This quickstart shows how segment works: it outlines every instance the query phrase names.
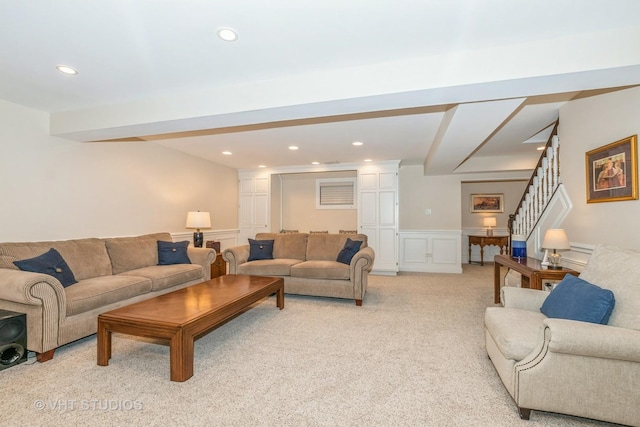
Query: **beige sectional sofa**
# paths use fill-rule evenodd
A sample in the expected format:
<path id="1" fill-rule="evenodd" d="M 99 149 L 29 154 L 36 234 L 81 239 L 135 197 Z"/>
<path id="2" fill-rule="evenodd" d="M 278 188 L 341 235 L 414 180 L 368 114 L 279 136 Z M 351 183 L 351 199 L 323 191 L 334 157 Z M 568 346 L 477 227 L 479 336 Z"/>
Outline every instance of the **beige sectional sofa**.
<path id="1" fill-rule="evenodd" d="M 532 410 L 562 413 L 627 425 L 640 426 L 640 252 L 611 246 L 597 246 L 579 278 L 602 289 L 601 294 L 611 291 L 616 300 L 607 322 L 606 313 L 600 322 L 572 320 L 577 317 L 546 317 L 545 303 L 549 303 L 553 293 L 559 290 L 560 284 L 552 293 L 524 288 L 506 287 L 502 289 L 504 307 L 487 307 L 485 315 L 485 335 L 487 352 L 507 390 L 514 400 L 522 418 L 528 419 Z M 586 302 L 575 292 L 565 305 L 556 305 L 568 312 L 582 310 L 591 317 L 596 313 L 598 319 L 608 308 L 597 295 L 590 294 Z"/>
<path id="2" fill-rule="evenodd" d="M 136 237 L 98 238 L 46 242 L 0 243 L 0 308 L 27 314 L 27 348 L 38 353 L 38 361 L 44 361 L 52 358 L 55 348 L 95 333 L 97 329 L 97 317 L 100 313 L 210 279 L 210 266 L 216 255 L 214 249 L 187 247 L 187 253 L 191 264 L 158 265 L 158 241 L 173 242 L 170 233 L 155 233 Z M 20 270 L 13 262 L 42 255 L 52 248 L 58 251 L 74 275 L 77 283 L 64 288 L 59 280 L 51 275 Z"/>
<path id="3" fill-rule="evenodd" d="M 284 277 L 285 293 L 352 299 L 360 306 L 367 290 L 367 279 L 374 262 L 374 252 L 367 244 L 367 236 L 362 234 L 337 234 L 319 233 L 315 234 L 299 233 L 257 233 L 255 240 L 273 240 L 273 259 L 265 259 L 249 261 L 250 249 L 249 244 L 225 249 L 222 256 L 228 262 L 230 274 L 245 274 Z M 337 259 L 348 238 L 362 243 L 359 251 L 354 255 L 349 264 L 339 263 Z"/>

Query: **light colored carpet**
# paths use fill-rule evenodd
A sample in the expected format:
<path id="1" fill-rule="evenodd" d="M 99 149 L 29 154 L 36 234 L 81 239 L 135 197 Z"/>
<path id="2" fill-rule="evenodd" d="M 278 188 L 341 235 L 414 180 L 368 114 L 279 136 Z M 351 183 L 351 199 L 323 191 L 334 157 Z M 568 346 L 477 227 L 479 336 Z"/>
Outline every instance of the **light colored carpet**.
<path id="1" fill-rule="evenodd" d="M 493 266 L 464 266 L 464 275 L 403 273 L 397 277 L 372 276 L 363 307 L 356 307 L 353 301 L 286 295 L 284 311 L 277 310 L 273 296 L 195 342 L 195 375 L 183 384 L 169 381 L 169 347 L 148 340 L 114 334 L 113 356 L 108 367 L 96 366 L 96 340 L 94 335 L 57 350 L 54 359 L 41 365 L 32 360 L 1 372 L 0 422 L 9 425 L 114 425 L 311 426 L 603 426 L 608 424 L 569 416 L 533 411 L 530 421 L 522 421 L 484 350 L 483 319 L 484 309 L 493 303 Z"/>

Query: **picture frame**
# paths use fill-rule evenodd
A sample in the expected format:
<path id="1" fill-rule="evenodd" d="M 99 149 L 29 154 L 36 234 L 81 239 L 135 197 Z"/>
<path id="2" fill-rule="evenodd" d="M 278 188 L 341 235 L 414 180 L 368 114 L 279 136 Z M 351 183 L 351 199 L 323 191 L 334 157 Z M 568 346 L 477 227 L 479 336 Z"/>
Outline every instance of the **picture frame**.
<path id="1" fill-rule="evenodd" d="M 471 213 L 500 213 L 504 212 L 504 195 L 501 193 L 497 193 L 493 194 L 471 194 L 470 207 Z"/>
<path id="2" fill-rule="evenodd" d="M 589 151 L 585 153 L 586 173 L 586 191 L 587 203 L 609 202 L 631 200 L 638 200 L 638 176 L 637 153 L 637 134 Z"/>

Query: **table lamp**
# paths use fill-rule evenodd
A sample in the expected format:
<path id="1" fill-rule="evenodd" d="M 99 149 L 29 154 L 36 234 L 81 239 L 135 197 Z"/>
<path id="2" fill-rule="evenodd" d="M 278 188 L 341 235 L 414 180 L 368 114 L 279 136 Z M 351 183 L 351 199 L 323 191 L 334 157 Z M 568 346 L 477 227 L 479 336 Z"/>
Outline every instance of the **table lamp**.
<path id="1" fill-rule="evenodd" d="M 487 236 L 493 236 L 493 231 L 491 227 L 495 227 L 496 225 L 496 218 L 494 217 L 485 217 L 483 220 L 483 226 L 488 227 L 486 233 Z"/>
<path id="2" fill-rule="evenodd" d="M 194 247 L 203 247 L 203 234 L 200 230 L 200 228 L 210 228 L 211 226 L 210 216 L 209 212 L 191 211 L 193 212 L 188 212 L 186 223 L 186 228 L 195 228 L 196 230 L 194 233 Z"/>
<path id="3" fill-rule="evenodd" d="M 557 270 L 562 269 L 560 263 L 561 259 L 561 255 L 556 252 L 558 250 L 566 250 L 570 249 L 569 241 L 565 231 L 562 229 L 550 229 L 546 231 L 542 244 L 542 249 L 552 249 L 553 253 L 548 255 L 548 260 L 549 264 L 547 268 Z"/>

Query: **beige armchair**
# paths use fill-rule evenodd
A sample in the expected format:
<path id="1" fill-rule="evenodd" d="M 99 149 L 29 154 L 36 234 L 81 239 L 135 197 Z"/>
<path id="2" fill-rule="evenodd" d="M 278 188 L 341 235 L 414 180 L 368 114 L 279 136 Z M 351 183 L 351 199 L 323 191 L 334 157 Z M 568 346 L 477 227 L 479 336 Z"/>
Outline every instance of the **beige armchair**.
<path id="1" fill-rule="evenodd" d="M 485 314 L 485 335 L 487 352 L 506 388 L 516 403 L 521 418 L 528 419 L 532 410 L 555 412 L 640 427 L 640 252 L 605 246 L 597 246 L 579 277 L 588 282 L 612 291 L 616 301 L 607 325 L 547 317 L 539 310 L 549 293 L 530 289 L 504 287 L 502 292 L 504 307 L 488 307 Z"/>

